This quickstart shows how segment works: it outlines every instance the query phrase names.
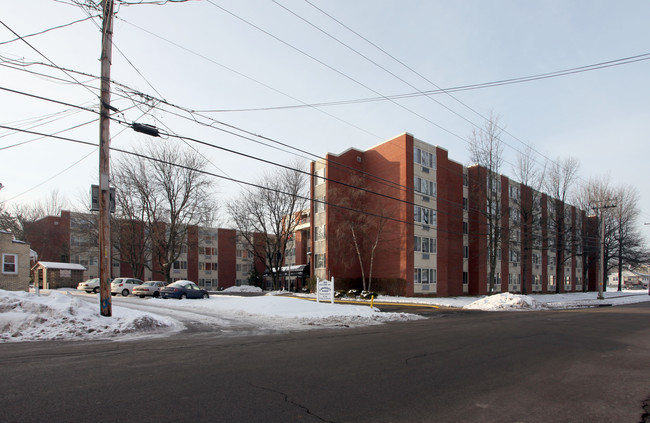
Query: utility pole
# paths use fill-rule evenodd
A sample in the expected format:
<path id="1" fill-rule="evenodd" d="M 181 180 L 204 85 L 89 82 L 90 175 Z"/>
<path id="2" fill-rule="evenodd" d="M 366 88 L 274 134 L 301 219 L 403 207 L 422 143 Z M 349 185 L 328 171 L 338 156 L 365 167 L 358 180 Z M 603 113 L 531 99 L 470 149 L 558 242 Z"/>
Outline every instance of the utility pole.
<path id="1" fill-rule="evenodd" d="M 604 214 L 602 210 L 616 207 L 616 204 L 608 203 L 610 204 L 604 204 L 600 206 L 594 206 L 594 210 L 600 210 L 601 228 L 600 256 L 600 277 L 598 281 L 598 295 L 597 299 L 604 300 L 603 289 L 604 282 L 606 278 L 604 262 L 605 254 L 604 252 L 605 248 L 605 223 Z"/>
<path id="2" fill-rule="evenodd" d="M 109 318 L 112 314 L 110 285 L 111 269 L 110 218 L 110 87 L 110 71 L 112 56 L 112 43 L 113 21 L 114 0 L 102 0 L 103 19 L 102 26 L 101 75 L 100 116 L 99 178 L 99 257 L 100 293 L 100 314 Z"/>
<path id="3" fill-rule="evenodd" d="M 650 280 L 648 280 L 648 295 L 650 295 Z M 650 222 L 646 222 L 646 223 L 643 224 L 645 225 L 650 225 Z M 648 266 L 648 273 L 650 273 L 650 266 Z"/>

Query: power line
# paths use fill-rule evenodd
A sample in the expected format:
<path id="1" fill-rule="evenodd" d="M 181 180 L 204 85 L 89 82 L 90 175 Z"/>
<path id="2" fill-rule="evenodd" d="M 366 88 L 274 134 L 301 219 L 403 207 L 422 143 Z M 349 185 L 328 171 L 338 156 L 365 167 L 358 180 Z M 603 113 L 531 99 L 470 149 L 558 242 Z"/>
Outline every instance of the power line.
<path id="1" fill-rule="evenodd" d="M 292 193 L 288 193 L 266 187 L 262 185 L 248 182 L 230 177 L 198 169 L 151 157 L 144 154 L 113 147 L 110 150 L 123 153 L 177 167 L 195 171 L 203 174 L 256 188 L 264 189 L 285 195 L 293 195 Z M 429 228 L 433 227 L 436 231 L 456 235 L 465 235 L 467 234 L 442 228 L 436 224 L 421 224 L 417 222 L 404 220 L 349 207 L 327 201 L 300 196 L 301 199 L 315 202 L 345 210 L 409 225 Z M 56 135 L 43 133 L 0 125 L 0 128 L 47 137 L 64 141 L 71 142 L 94 147 L 98 147 L 98 144 Z M 508 240 L 506 245 L 520 245 L 522 241 L 516 241 Z M 353 188 L 360 189 L 357 187 L 337 181 L 332 181 Z M 472 236 L 481 236 L 482 234 L 473 233 Z M 285 168 L 296 171 L 296 169 L 284 166 Z M 589 241 L 586 236 L 585 246 Z M 401 198 L 396 200 L 404 202 Z M 377 193 L 370 191 L 369 192 L 377 195 Z M 54 178 L 58 174 L 47 180 Z M 59 174 L 67 170 L 67 168 Z M 538 249 L 543 251 L 545 249 Z M 11 200 L 5 200 L 4 202 Z"/>
<path id="2" fill-rule="evenodd" d="M 26 40 L 7 25 L 0 19 L 0 23 L 22 41 L 26 44 L 33 50 L 49 62 L 56 68 L 60 70 L 64 73 L 79 85 L 85 88 L 89 91 L 94 95 L 96 95 L 86 87 L 73 76 L 62 68 L 57 65 L 40 51 Z"/>
<path id="3" fill-rule="evenodd" d="M 250 112 L 295 109 L 310 107 L 325 107 L 347 105 L 372 102 L 386 101 L 386 98 L 395 99 L 415 98 L 415 97 L 435 95 L 487 88 L 559 77 L 569 75 L 603 69 L 648 60 L 650 60 L 650 53 L 644 54 L 600 63 L 541 74 L 483 83 L 479 83 L 428 90 L 392 95 L 388 95 L 385 97 L 368 97 L 353 99 L 304 104 L 285 105 L 231 109 L 200 109 L 196 112 L 210 113 Z"/>
<path id="4" fill-rule="evenodd" d="M 305 105 L 307 105 L 307 103 L 299 99 L 245 74 L 212 59 L 204 55 L 150 31 L 119 17 L 115 17 L 123 22 L 166 42 L 182 50 L 194 55 L 218 66 L 241 77 L 251 81 L 281 95 Z M 378 139 L 383 139 L 383 137 L 372 133 L 356 125 L 341 118 L 316 107 L 311 107 L 311 108 L 336 120 L 346 125 L 356 129 Z"/>
<path id="5" fill-rule="evenodd" d="M 98 16 L 88 16 L 88 17 L 53 27 L 34 33 L 17 37 L 13 39 L 5 41 L 0 41 L 0 45 L 3 45 L 27 38 L 39 35 L 55 30 L 67 27 L 93 18 Z"/>
<path id="6" fill-rule="evenodd" d="M 504 85 L 508 83 L 524 82 L 582 72 L 646 60 L 650 59 L 650 53 L 642 54 L 628 57 L 565 70 L 536 75 L 531 77 L 518 78 L 498 81 L 490 84 L 490 86 Z M 403 62 L 373 42 L 323 10 L 315 5 L 309 0 L 303 0 L 317 10 L 337 23 L 416 75 L 437 88 L 438 92 L 446 94 L 457 102 L 465 107 L 480 117 L 486 122 L 490 122 L 491 120 L 451 94 L 451 92 L 440 87 L 432 81 Z M 497 128 L 548 161 L 557 164 L 557 162 L 537 150 L 529 143 L 523 141 L 509 132 L 504 128 L 497 125 Z M 417 88 L 360 53 L 356 50 L 339 41 L 339 42 L 373 63 L 413 88 Z M 469 120 L 435 100 L 424 92 L 417 90 L 421 95 L 425 95 L 429 98 L 476 127 L 483 132 L 483 128 L 479 127 Z M 502 140 L 504 144 L 520 154 L 524 154 L 519 150 Z M 313 24 L 301 18 L 330 37 L 338 40 L 326 32 L 317 27 Z M 531 158 L 538 164 L 536 157 Z M 297 16 L 294 12 L 290 12 Z M 278 5 L 277 1 L 273 0 Z"/>

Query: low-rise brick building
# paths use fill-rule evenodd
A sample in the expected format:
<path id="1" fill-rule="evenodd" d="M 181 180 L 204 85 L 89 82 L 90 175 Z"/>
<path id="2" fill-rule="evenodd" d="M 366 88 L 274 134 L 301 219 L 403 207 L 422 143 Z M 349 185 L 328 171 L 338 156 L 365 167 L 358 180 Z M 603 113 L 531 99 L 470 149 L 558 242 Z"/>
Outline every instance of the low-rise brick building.
<path id="1" fill-rule="evenodd" d="M 0 289 L 16 291 L 28 291 L 30 282 L 30 248 L 29 244 L 21 241 L 15 240 L 11 232 L 0 230 L 0 253 L 2 261 L 2 268 L 0 272 Z"/>

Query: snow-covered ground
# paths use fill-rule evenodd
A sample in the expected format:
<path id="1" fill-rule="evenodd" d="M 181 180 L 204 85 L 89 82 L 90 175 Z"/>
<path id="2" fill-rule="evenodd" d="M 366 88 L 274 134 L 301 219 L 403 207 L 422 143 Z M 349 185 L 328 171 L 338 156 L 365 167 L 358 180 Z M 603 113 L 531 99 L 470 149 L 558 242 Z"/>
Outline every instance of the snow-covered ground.
<path id="1" fill-rule="evenodd" d="M 318 327 L 346 327 L 378 324 L 389 321 L 423 319 L 415 314 L 380 312 L 382 303 L 401 303 L 422 304 L 492 311 L 516 311 L 575 308 L 602 305 L 617 305 L 650 301 L 647 291 L 605 292 L 605 300 L 596 300 L 596 293 L 514 295 L 507 293 L 484 297 L 427 298 L 379 297 L 372 309 L 367 303 L 353 304 L 330 304 L 277 295 L 248 297 L 236 296 L 214 296 L 206 300 L 168 300 L 113 297 L 112 317 L 100 317 L 98 295 L 86 294 L 71 290 L 41 291 L 41 295 L 0 290 L 0 342 L 48 340 L 84 340 L 167 335 L 183 330 L 188 324 L 200 324 L 219 328 L 224 332 L 235 331 L 240 327 L 255 328 L 262 332 L 302 330 Z"/>

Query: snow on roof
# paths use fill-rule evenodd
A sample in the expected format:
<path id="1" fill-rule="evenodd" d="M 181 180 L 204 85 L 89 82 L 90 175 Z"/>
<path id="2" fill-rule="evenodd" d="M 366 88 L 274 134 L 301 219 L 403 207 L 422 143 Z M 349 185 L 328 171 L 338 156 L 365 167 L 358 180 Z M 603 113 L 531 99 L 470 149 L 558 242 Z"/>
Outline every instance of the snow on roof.
<path id="1" fill-rule="evenodd" d="M 40 261 L 37 263 L 43 266 L 43 267 L 51 269 L 74 270 L 86 270 L 86 268 L 80 264 L 66 263 L 52 262 Z"/>

